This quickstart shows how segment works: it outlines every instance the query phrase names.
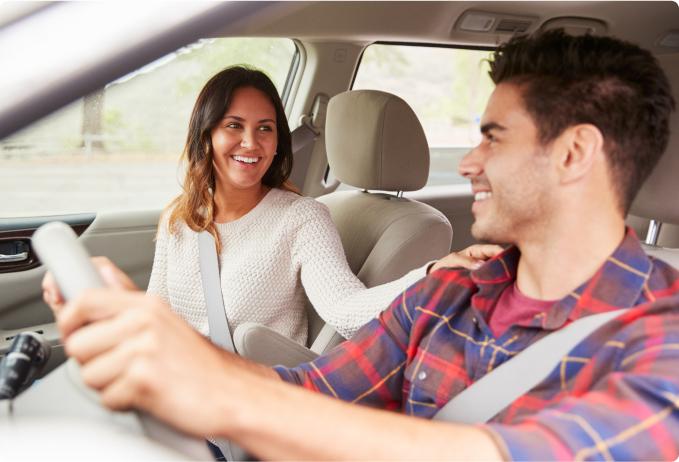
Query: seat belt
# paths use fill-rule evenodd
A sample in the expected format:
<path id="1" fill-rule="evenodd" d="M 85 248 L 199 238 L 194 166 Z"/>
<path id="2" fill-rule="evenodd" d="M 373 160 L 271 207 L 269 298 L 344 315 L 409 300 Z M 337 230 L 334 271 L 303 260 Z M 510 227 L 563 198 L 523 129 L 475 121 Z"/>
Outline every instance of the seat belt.
<path id="1" fill-rule="evenodd" d="M 324 93 L 319 93 L 314 98 L 310 114 L 305 114 L 301 117 L 299 126 L 291 132 L 292 150 L 294 155 L 299 152 L 314 141 L 321 134 L 321 130 L 325 127 L 325 121 L 329 97 Z"/>
<path id="2" fill-rule="evenodd" d="M 200 271 L 208 317 L 209 335 L 212 342 L 225 350 L 235 353 L 235 350 L 226 315 L 221 287 L 216 246 L 213 236 L 208 231 L 201 231 L 198 235 Z M 227 461 L 235 461 L 229 440 L 209 440 L 219 448 Z"/>
<path id="3" fill-rule="evenodd" d="M 551 372 L 570 351 L 596 329 L 618 316 L 627 309 L 618 309 L 611 311 L 588 316 L 578 319 L 566 327 L 545 336 L 487 374 L 453 398 L 440 409 L 433 418 L 435 420 L 474 424 L 487 422 L 517 399 L 548 377 Z"/>
<path id="4" fill-rule="evenodd" d="M 292 151 L 294 159 L 294 167 L 289 178 L 290 182 L 298 186 L 302 190 L 305 183 L 306 175 L 312 160 L 313 148 L 315 141 L 321 136 L 325 123 L 325 116 L 329 98 L 326 94 L 320 93 L 314 97 L 311 112 L 303 115 L 300 119 L 299 126 L 291 132 L 291 139 Z"/>
<path id="5" fill-rule="evenodd" d="M 236 353 L 227 320 L 223 299 L 219 274 L 218 260 L 216 250 L 216 245 L 213 236 L 207 231 L 198 232 L 199 249 L 200 271 L 208 317 L 209 331 L 210 338 L 213 343 L 228 351 Z"/>
<path id="6" fill-rule="evenodd" d="M 291 132 L 291 140 L 292 150 L 293 154 L 297 153 L 315 141 L 315 140 L 319 135 L 319 133 L 307 123 L 303 123 L 300 125 Z"/>

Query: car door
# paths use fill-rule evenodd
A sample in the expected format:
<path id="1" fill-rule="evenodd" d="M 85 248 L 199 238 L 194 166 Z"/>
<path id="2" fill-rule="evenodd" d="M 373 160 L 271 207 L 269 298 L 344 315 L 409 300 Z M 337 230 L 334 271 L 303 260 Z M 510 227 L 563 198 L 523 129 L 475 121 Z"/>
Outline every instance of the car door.
<path id="1" fill-rule="evenodd" d="M 56 220 L 69 224 L 91 254 L 106 256 L 126 272 L 142 290 L 147 286 L 153 261 L 155 235 L 161 211 L 181 190 L 182 169 L 179 163 L 193 102 L 204 83 L 215 73 L 229 65 L 244 63 L 266 70 L 282 93 L 295 70 L 297 47 L 290 38 L 199 38 L 107 82 L 91 91 L 86 84 L 81 89 L 86 94 L 15 131 L 13 119 L 2 125 L 4 135 L 0 139 L 0 208 L 0 355 L 7 351 L 15 335 L 26 330 L 41 332 L 53 346 L 53 354 L 45 373 L 63 361 L 64 356 L 50 309 L 42 300 L 41 281 L 45 272 L 31 246 L 31 234 L 42 224 Z M 50 13 L 48 8 L 34 14 Z"/>

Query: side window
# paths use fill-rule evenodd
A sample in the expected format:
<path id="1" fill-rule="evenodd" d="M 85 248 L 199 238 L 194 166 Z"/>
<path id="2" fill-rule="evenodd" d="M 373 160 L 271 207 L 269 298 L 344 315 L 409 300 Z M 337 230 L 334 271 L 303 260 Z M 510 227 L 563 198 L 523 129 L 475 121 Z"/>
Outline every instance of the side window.
<path id="1" fill-rule="evenodd" d="M 178 50 L 117 80 L 0 141 L 0 206 L 0 218 L 36 216 L 88 212 L 160 209 L 179 193 L 182 174 L 178 167 L 185 140 L 190 113 L 199 91 L 211 76 L 228 65 L 243 64 L 264 70 L 282 93 L 296 50 L 293 40 L 272 38 L 220 38 L 202 40 Z"/>
<path id="2" fill-rule="evenodd" d="M 479 122 L 487 100 L 494 87 L 488 75 L 488 65 L 489 51 L 421 46 L 374 44 L 365 49 L 352 89 L 374 89 L 392 93 L 404 99 L 413 109 L 423 126 L 430 148 L 431 163 L 427 186 L 459 184 L 468 182 L 456 172 L 460 159 L 480 140 Z"/>

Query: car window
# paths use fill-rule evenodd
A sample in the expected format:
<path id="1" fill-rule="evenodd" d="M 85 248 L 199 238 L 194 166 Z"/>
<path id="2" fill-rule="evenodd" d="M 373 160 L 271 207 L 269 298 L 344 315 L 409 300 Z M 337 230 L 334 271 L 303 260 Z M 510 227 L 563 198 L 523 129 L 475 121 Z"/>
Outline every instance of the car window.
<path id="1" fill-rule="evenodd" d="M 353 89 L 374 89 L 392 93 L 404 99 L 413 109 L 423 126 L 430 148 L 430 172 L 427 185 L 446 185 L 464 183 L 468 181 L 456 173 L 459 161 L 479 140 L 479 121 L 488 98 L 494 87 L 488 75 L 490 51 L 440 47 L 381 44 L 373 44 L 366 48 L 356 74 Z"/>
<path id="2" fill-rule="evenodd" d="M 191 110 L 199 91 L 211 76 L 228 65 L 243 64 L 264 70 L 271 78 L 281 93 L 290 74 L 296 47 L 292 40 L 275 38 L 221 38 L 202 40 L 182 48 L 107 85 L 103 88 L 55 112 L 20 131 L 0 140 L 0 198 L 0 218 L 20 217 L 89 212 L 160 209 L 179 193 L 182 174 L 178 166 L 186 135 Z"/>

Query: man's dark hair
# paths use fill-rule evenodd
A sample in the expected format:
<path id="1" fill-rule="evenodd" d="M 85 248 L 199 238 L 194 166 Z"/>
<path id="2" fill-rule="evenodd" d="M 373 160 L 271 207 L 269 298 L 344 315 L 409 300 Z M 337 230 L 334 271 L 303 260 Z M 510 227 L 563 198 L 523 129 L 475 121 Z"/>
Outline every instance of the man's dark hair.
<path id="1" fill-rule="evenodd" d="M 650 53 L 633 44 L 612 38 L 587 35 L 575 37 L 566 34 L 561 30 L 554 30 L 528 36 L 517 37 L 500 46 L 494 53 L 489 74 L 494 83 L 513 83 L 519 85 L 526 108 L 537 126 L 540 142 L 544 145 L 552 141 L 570 126 L 583 123 L 595 125 L 603 134 L 609 167 L 623 213 L 627 213 L 636 194 L 666 148 L 669 135 L 669 117 L 675 105 L 668 80 L 658 62 Z"/>

